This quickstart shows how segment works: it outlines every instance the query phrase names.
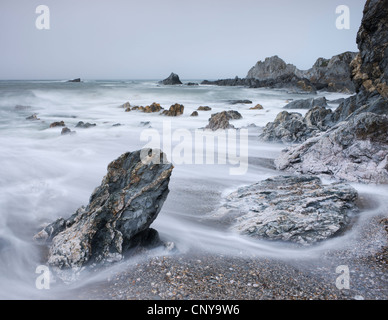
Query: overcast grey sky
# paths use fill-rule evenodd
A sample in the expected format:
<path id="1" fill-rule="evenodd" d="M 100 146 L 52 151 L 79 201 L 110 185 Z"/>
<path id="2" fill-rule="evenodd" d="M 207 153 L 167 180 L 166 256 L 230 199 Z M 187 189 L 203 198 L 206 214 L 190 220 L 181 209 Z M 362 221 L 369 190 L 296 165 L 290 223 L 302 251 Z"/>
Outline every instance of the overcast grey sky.
<path id="1" fill-rule="evenodd" d="M 159 79 L 167 77 L 172 71 L 179 74 L 182 79 L 208 79 L 227 78 L 236 76 L 245 77 L 248 71 L 257 61 L 276 54 L 286 61 L 302 69 L 309 69 L 318 57 L 328 58 L 345 51 L 357 51 L 356 36 L 361 20 L 365 0 L 180 0 L 0 0 L 0 79 L 67 79 L 79 77 L 86 79 Z M 35 13 L 36 6 L 46 4 L 50 10 L 50 30 L 38 30 L 35 26 L 35 20 L 39 15 Z M 335 25 L 337 17 L 335 10 L 338 5 L 347 5 L 350 9 L 350 30 L 338 30 Z"/>

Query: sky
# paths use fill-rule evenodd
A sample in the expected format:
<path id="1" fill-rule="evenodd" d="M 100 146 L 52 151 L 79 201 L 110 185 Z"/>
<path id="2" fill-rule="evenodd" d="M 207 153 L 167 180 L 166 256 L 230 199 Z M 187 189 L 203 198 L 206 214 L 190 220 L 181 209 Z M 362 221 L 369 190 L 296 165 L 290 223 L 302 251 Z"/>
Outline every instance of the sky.
<path id="1" fill-rule="evenodd" d="M 43 79 L 71 79 L 79 77 L 83 79 L 164 79 L 173 71 L 183 79 L 213 79 L 243 77 L 256 62 L 275 55 L 303 70 L 309 69 L 319 57 L 330 58 L 334 55 L 347 51 L 357 51 L 356 38 L 366 0 L 163 0 L 0 0 L 0 80 Z M 336 29 L 336 8 L 340 5 L 347 5 L 350 10 L 350 29 Z M 46 5 L 50 12 L 50 30 L 40 30 L 35 26 L 40 14 L 35 13 L 38 5 Z"/>

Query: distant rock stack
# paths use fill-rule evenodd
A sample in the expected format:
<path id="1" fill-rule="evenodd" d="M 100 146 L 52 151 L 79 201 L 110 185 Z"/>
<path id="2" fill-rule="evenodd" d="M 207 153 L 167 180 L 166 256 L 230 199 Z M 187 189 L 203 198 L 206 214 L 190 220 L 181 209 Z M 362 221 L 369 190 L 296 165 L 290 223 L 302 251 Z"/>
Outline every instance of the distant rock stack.
<path id="1" fill-rule="evenodd" d="M 75 78 L 77 79 L 69 80 L 66 82 L 75 83 L 80 83 L 81 81 L 81 79 L 79 78 Z"/>
<path id="2" fill-rule="evenodd" d="M 182 82 L 180 80 L 178 75 L 174 73 L 171 73 L 169 77 L 160 82 L 161 84 L 166 85 L 182 85 Z"/>

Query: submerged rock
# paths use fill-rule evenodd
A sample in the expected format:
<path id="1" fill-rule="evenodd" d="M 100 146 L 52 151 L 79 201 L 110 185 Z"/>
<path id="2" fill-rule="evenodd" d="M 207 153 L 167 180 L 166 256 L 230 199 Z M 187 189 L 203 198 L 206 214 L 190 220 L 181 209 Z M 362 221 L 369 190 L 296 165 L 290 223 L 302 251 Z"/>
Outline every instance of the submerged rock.
<path id="1" fill-rule="evenodd" d="M 249 100 L 229 100 L 228 103 L 232 105 L 241 104 L 252 104 L 253 102 Z"/>
<path id="2" fill-rule="evenodd" d="M 76 124 L 76 128 L 80 128 L 87 129 L 93 127 L 97 126 L 95 125 L 97 124 L 92 124 L 88 122 L 86 123 L 82 122 L 84 121 L 79 121 L 77 125 Z"/>
<path id="3" fill-rule="evenodd" d="M 242 118 L 242 116 L 239 112 L 232 110 L 230 111 L 225 111 L 211 115 L 211 118 L 209 119 L 209 123 L 205 128 L 213 131 L 229 129 L 233 129 L 235 127 L 228 122 L 231 120 L 237 120 Z"/>
<path id="4" fill-rule="evenodd" d="M 210 111 L 213 109 L 208 106 L 201 106 L 196 110 L 199 111 Z"/>
<path id="5" fill-rule="evenodd" d="M 250 108 L 250 110 L 263 110 L 264 108 L 261 104 L 258 104 L 254 107 Z"/>
<path id="6" fill-rule="evenodd" d="M 59 121 L 61 122 L 54 122 L 50 124 L 50 128 L 61 127 L 65 127 L 65 125 L 64 121 Z"/>
<path id="7" fill-rule="evenodd" d="M 195 112 L 192 112 L 191 117 L 198 117 L 199 115 L 197 111 L 193 111 Z"/>
<path id="8" fill-rule="evenodd" d="M 316 137 L 311 138 L 299 146 L 286 150 L 275 162 L 278 170 L 294 171 L 302 173 L 317 174 L 327 174 L 336 178 L 354 182 L 388 184 L 388 116 L 369 113 L 362 113 L 346 122 L 342 122 L 327 131 Z"/>
<path id="9" fill-rule="evenodd" d="M 183 83 L 180 80 L 178 75 L 174 73 L 171 73 L 169 77 L 160 82 L 161 84 L 166 85 L 180 85 Z"/>
<path id="10" fill-rule="evenodd" d="M 75 78 L 77 79 L 69 80 L 66 82 L 75 83 L 80 83 L 81 81 L 81 79 L 79 78 Z"/>
<path id="11" fill-rule="evenodd" d="M 171 163 L 162 163 L 166 156 L 157 150 L 143 150 L 125 153 L 116 160 L 109 164 L 107 173 L 99 187 L 95 189 L 90 198 L 89 205 L 79 208 L 74 215 L 67 219 L 59 219 L 45 228 L 35 236 L 35 240 L 42 240 L 51 242 L 48 258 L 49 265 L 66 278 L 68 273 L 61 273 L 60 270 L 67 270 L 78 271 L 84 266 L 94 263 L 109 263 L 121 260 L 125 251 L 139 243 L 139 239 L 149 239 L 149 227 L 156 218 L 160 211 L 169 191 L 168 186 L 173 167 Z"/>
<path id="12" fill-rule="evenodd" d="M 64 127 L 61 132 L 61 135 L 65 135 L 74 134 L 77 132 L 73 131 L 67 127 Z"/>
<path id="13" fill-rule="evenodd" d="M 241 234 L 250 236 L 255 238 L 291 242 L 307 245 L 316 243 L 338 235 L 350 224 L 352 215 L 357 209 L 355 202 L 357 198 L 357 191 L 348 185 L 339 183 L 324 185 L 318 177 L 310 176 L 278 176 L 253 185 L 241 188 L 227 197 L 223 206 L 211 218 L 221 220 L 230 225 L 230 229 Z"/>
<path id="14" fill-rule="evenodd" d="M 26 120 L 40 120 L 40 118 L 38 118 L 37 114 L 34 114 L 26 118 Z"/>

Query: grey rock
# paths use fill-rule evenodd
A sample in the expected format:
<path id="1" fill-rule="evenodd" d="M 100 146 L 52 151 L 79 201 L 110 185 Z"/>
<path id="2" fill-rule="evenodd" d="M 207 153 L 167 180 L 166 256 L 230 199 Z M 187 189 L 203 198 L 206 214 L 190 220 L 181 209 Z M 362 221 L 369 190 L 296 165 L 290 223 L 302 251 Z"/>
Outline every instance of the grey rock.
<path id="1" fill-rule="evenodd" d="M 40 120 L 40 118 L 38 118 L 37 114 L 34 114 L 26 118 L 26 120 Z"/>
<path id="2" fill-rule="evenodd" d="M 351 217 L 357 210 L 355 202 L 357 198 L 357 191 L 348 185 L 339 183 L 324 185 L 318 177 L 303 175 L 301 176 L 278 176 L 253 185 L 241 188 L 226 197 L 225 203 L 210 217 L 229 225 L 232 231 L 255 238 L 291 242 L 306 245 L 310 245 L 333 237 L 342 233 L 351 222 Z"/>
<path id="3" fill-rule="evenodd" d="M 275 56 L 265 59 L 265 61 L 258 61 L 255 66 L 250 69 L 246 77 L 247 78 L 251 78 L 259 80 L 265 80 L 274 79 L 282 76 L 295 75 L 297 71 L 297 67 L 291 64 L 286 64 L 282 59 L 275 55 Z"/>
<path id="4" fill-rule="evenodd" d="M 77 132 L 73 131 L 67 127 L 64 127 L 61 132 L 61 135 L 71 135 L 76 133 Z"/>
<path id="5" fill-rule="evenodd" d="M 281 142 L 287 144 L 301 143 L 322 131 L 327 130 L 332 113 L 331 109 L 327 109 L 324 107 L 316 106 L 309 110 L 305 117 L 304 117 L 299 113 L 284 111 L 278 114 L 274 121 L 267 124 L 259 138 L 264 141 L 273 142 Z"/>
<path id="6" fill-rule="evenodd" d="M 326 98 L 324 97 L 320 97 L 322 98 L 313 99 L 309 99 L 299 100 L 293 101 L 286 105 L 283 109 L 310 109 L 316 106 L 323 107 L 327 108 L 328 107 Z"/>
<path id="7" fill-rule="evenodd" d="M 323 133 L 306 141 L 300 145 L 285 151 L 275 162 L 277 169 L 281 170 L 312 174 L 324 174 L 348 181 L 364 183 L 388 184 L 388 116 L 369 113 L 362 113 L 345 122 L 340 123 Z"/>
<path id="8" fill-rule="evenodd" d="M 79 121 L 77 125 L 76 124 L 76 128 L 80 128 L 87 129 L 93 127 L 97 126 L 95 125 L 97 124 L 92 124 L 88 122 L 86 123 L 82 122 L 84 121 Z"/>
<path id="9" fill-rule="evenodd" d="M 75 78 L 77 79 L 69 80 L 66 82 L 75 83 L 80 83 L 81 81 L 81 79 L 79 78 Z"/>
<path id="10" fill-rule="evenodd" d="M 228 100 L 228 103 L 232 105 L 241 104 L 252 104 L 253 102 L 249 100 Z"/>
<path id="11" fill-rule="evenodd" d="M 161 84 L 166 85 L 180 85 L 183 83 L 180 80 L 178 75 L 174 73 L 171 73 L 169 77 L 160 82 Z"/>
<path id="12" fill-rule="evenodd" d="M 45 228 L 35 236 L 35 240 L 41 240 L 51 242 L 48 258 L 48 263 L 64 281 L 71 281 L 76 273 L 87 265 L 111 263 L 121 260 L 125 251 L 148 239 L 156 240 L 154 236 L 150 236 L 148 229 L 159 213 L 168 194 L 168 186 L 173 167 L 171 163 L 166 163 L 165 156 L 158 150 L 146 150 L 144 155 L 141 150 L 130 153 L 126 153 L 108 165 L 108 171 L 101 184 L 92 194 L 88 205 L 77 210 L 77 212 L 68 219 L 60 219 Z"/>

